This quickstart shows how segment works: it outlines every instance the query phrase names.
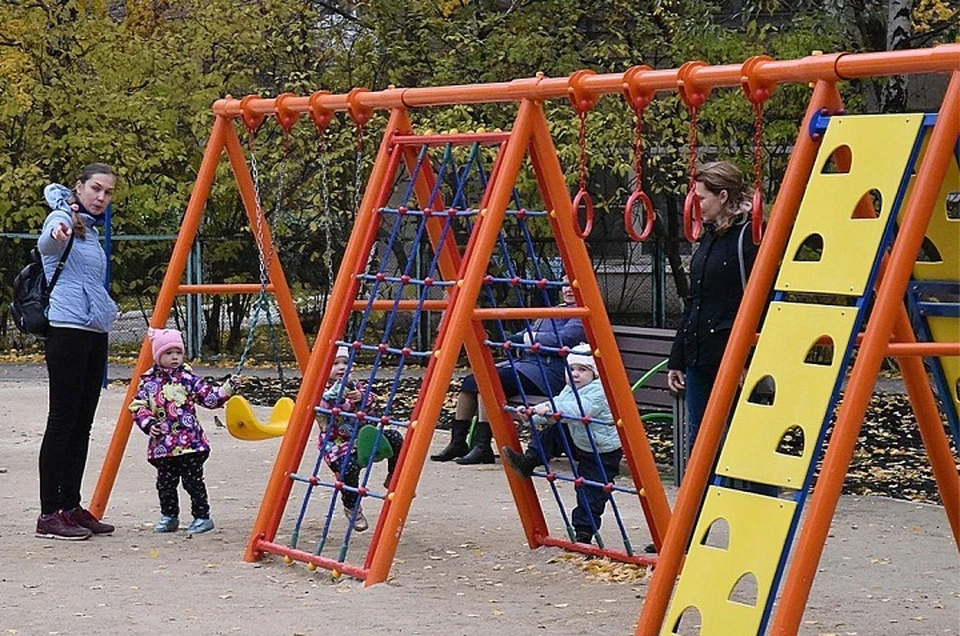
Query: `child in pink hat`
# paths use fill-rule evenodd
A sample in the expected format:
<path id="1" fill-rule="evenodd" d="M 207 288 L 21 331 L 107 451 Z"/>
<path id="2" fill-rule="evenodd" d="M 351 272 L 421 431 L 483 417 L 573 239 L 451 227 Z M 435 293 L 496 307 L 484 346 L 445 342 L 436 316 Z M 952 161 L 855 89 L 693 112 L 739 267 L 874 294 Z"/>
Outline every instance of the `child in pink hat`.
<path id="1" fill-rule="evenodd" d="M 185 531 L 189 534 L 203 533 L 214 529 L 203 472 L 203 465 L 209 456 L 210 445 L 196 414 L 196 405 L 212 409 L 219 408 L 233 393 L 238 382 L 237 376 L 231 376 L 223 386 L 211 383 L 196 375 L 184 361 L 184 346 L 181 332 L 174 329 L 150 329 L 148 333 L 155 364 L 141 377 L 137 392 L 129 407 L 136 423 L 149 437 L 147 450 L 148 460 L 157 470 L 157 488 L 161 509 L 161 518 L 154 527 L 155 532 L 173 532 L 179 528 L 179 503 L 178 486 L 181 482 L 191 498 L 193 521 Z"/>

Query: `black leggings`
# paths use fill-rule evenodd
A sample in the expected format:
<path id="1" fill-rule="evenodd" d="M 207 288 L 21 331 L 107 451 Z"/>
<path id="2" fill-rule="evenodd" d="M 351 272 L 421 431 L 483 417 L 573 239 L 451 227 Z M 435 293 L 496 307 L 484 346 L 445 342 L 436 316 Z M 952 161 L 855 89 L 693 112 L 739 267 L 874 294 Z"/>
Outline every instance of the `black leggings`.
<path id="1" fill-rule="evenodd" d="M 69 510 L 81 504 L 81 484 L 88 454 L 90 432 L 99 400 L 107 357 L 107 334 L 69 328 L 51 328 L 45 343 L 45 355 L 49 381 L 49 406 L 48 417 L 39 456 L 41 514 L 49 514 L 61 509 Z"/>
<path id="2" fill-rule="evenodd" d="M 209 456 L 209 451 L 187 453 L 180 455 L 152 459 L 148 460 L 157 470 L 156 488 L 158 492 L 162 516 L 178 517 L 180 512 L 178 486 L 181 481 L 191 500 L 191 512 L 194 519 L 208 519 L 210 515 L 209 501 L 204 479 L 203 465 Z"/>

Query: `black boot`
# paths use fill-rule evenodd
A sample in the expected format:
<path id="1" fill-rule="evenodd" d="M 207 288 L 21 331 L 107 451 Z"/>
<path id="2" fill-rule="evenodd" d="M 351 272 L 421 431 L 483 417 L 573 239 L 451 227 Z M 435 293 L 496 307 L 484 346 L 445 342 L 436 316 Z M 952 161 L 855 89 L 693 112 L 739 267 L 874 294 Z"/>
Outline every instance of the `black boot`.
<path id="1" fill-rule="evenodd" d="M 491 446 L 492 436 L 492 432 L 489 423 L 478 421 L 474 427 L 473 438 L 473 446 L 469 452 L 464 456 L 456 460 L 456 464 L 465 465 L 488 464 L 495 464 L 495 457 Z"/>
<path id="2" fill-rule="evenodd" d="M 470 420 L 454 420 L 451 429 L 451 439 L 449 443 L 443 450 L 436 454 L 430 456 L 431 461 L 446 462 L 462 457 L 467 454 L 469 450 L 466 441 L 469 432 Z"/>
<path id="3" fill-rule="evenodd" d="M 521 454 L 506 445 L 501 448 L 501 457 L 504 462 L 520 475 L 524 477 L 531 477 L 538 466 L 539 462 L 536 458 L 525 453 Z"/>

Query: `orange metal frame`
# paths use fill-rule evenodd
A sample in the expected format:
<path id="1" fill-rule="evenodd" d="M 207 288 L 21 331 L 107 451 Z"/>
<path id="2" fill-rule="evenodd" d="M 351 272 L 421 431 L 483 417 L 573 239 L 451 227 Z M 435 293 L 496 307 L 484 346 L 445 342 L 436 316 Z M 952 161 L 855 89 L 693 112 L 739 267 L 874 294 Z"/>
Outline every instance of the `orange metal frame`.
<path id="1" fill-rule="evenodd" d="M 390 109 L 390 120 L 368 183 L 381 184 L 400 157 L 391 153 L 391 135 L 413 135 L 406 111 L 416 107 L 495 102 L 520 102 L 519 114 L 495 169 L 514 176 L 529 149 L 545 198 L 557 215 L 551 220 L 564 259 L 576 277 L 592 278 L 587 251 L 575 234 L 570 200 L 539 103 L 543 100 L 571 96 L 597 98 L 610 93 L 643 94 L 675 90 L 695 98 L 719 87 L 775 86 L 780 83 L 815 83 L 812 98 L 767 229 L 672 517 L 655 472 L 640 474 L 645 466 L 630 464 L 643 483 L 642 501 L 661 553 L 635 633 L 647 636 L 659 633 L 740 377 L 808 179 L 819 143 L 807 134 L 807 124 L 820 108 L 836 110 L 843 106 L 835 82 L 856 78 L 921 73 L 949 73 L 952 77 L 883 276 L 821 472 L 770 629 L 776 635 L 796 634 L 881 360 L 887 353 L 900 356 L 904 378 L 955 538 L 960 547 L 960 483 L 928 380 L 916 355 L 956 355 L 957 343 L 916 343 L 901 302 L 960 128 L 960 45 L 950 44 L 928 49 L 877 53 L 816 55 L 785 62 L 756 57 L 736 65 L 687 64 L 683 69 L 655 70 L 639 66 L 621 74 L 575 74 L 566 78 L 533 77 L 505 83 L 424 88 L 356 89 L 341 96 L 320 91 L 308 97 L 222 99 L 213 104 L 216 123 L 152 321 L 158 327 L 166 320 L 221 150 L 226 148 L 252 221 L 252 185 L 231 119 L 272 115 L 290 122 L 305 111 L 316 118 L 347 110 L 357 119 L 376 109 Z M 427 370 L 424 395 L 411 423 L 401 461 L 416 468 L 401 471 L 381 513 L 373 542 L 384 542 L 355 573 L 371 584 L 385 579 L 407 515 L 446 389 L 450 377 L 462 345 L 477 368 L 492 368 L 492 357 L 480 344 L 481 327 L 475 305 L 485 266 L 508 201 L 510 178 L 503 178 L 492 188 L 480 226 L 462 258 L 453 245 L 442 246 L 444 275 L 460 270 L 459 282 L 448 299 L 438 341 L 443 343 Z M 256 560 L 266 547 L 283 554 L 284 547 L 271 544 L 290 490 L 288 472 L 298 466 L 312 426 L 313 409 L 333 360 L 335 342 L 346 326 L 347 312 L 325 316 L 308 363 L 305 342 L 293 343 L 305 378 L 244 557 Z M 386 192 L 367 187 L 355 226 L 369 231 L 352 233 L 340 272 L 359 272 L 373 238 L 375 210 Z M 598 362 L 618 403 L 630 394 L 614 340 L 604 329 L 587 334 L 601 353 Z M 545 530 L 533 487 L 511 475 L 509 479 L 531 547 L 541 544 Z M 92 506 L 98 516 L 103 511 L 129 431 L 130 417 L 122 412 Z M 628 458 L 645 465 L 649 449 L 641 425 L 623 421 L 624 443 Z M 331 307 L 353 307 L 358 283 L 352 275 L 339 275 L 333 288 Z M 595 308 L 604 306 L 595 284 L 575 285 L 579 305 Z M 490 420 L 499 444 L 514 441 L 514 428 L 493 411 Z M 503 402 L 497 386 L 482 372 L 477 374 L 482 398 L 489 403 Z M 290 296 L 278 262 L 270 271 L 281 302 Z M 138 373 L 147 367 L 150 352 L 145 342 L 138 363 Z M 293 333 L 294 315 L 283 313 L 284 322 Z M 425 181 L 416 190 L 423 197 L 429 182 Z"/>

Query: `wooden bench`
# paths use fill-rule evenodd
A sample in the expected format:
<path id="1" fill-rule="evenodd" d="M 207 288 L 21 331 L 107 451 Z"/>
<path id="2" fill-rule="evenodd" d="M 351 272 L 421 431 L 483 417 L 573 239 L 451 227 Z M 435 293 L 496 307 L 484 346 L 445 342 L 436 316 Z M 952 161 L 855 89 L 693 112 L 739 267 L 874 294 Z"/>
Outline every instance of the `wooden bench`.
<path id="1" fill-rule="evenodd" d="M 671 422 L 674 446 L 673 463 L 675 483 L 679 484 L 689 454 L 685 434 L 683 400 L 668 390 L 666 364 L 634 391 L 634 399 L 645 421 L 652 422 Z M 632 384 L 668 359 L 676 331 L 668 329 L 617 325 L 612 325 L 613 330 L 628 378 Z"/>
<path id="2" fill-rule="evenodd" d="M 669 357 L 676 331 L 667 329 L 614 325 L 612 327 L 629 381 L 633 384 L 645 374 Z M 642 413 L 655 412 L 672 412 L 677 398 L 670 393 L 667 384 L 667 374 L 665 366 L 662 371 L 657 373 L 634 392 L 634 398 Z"/>

